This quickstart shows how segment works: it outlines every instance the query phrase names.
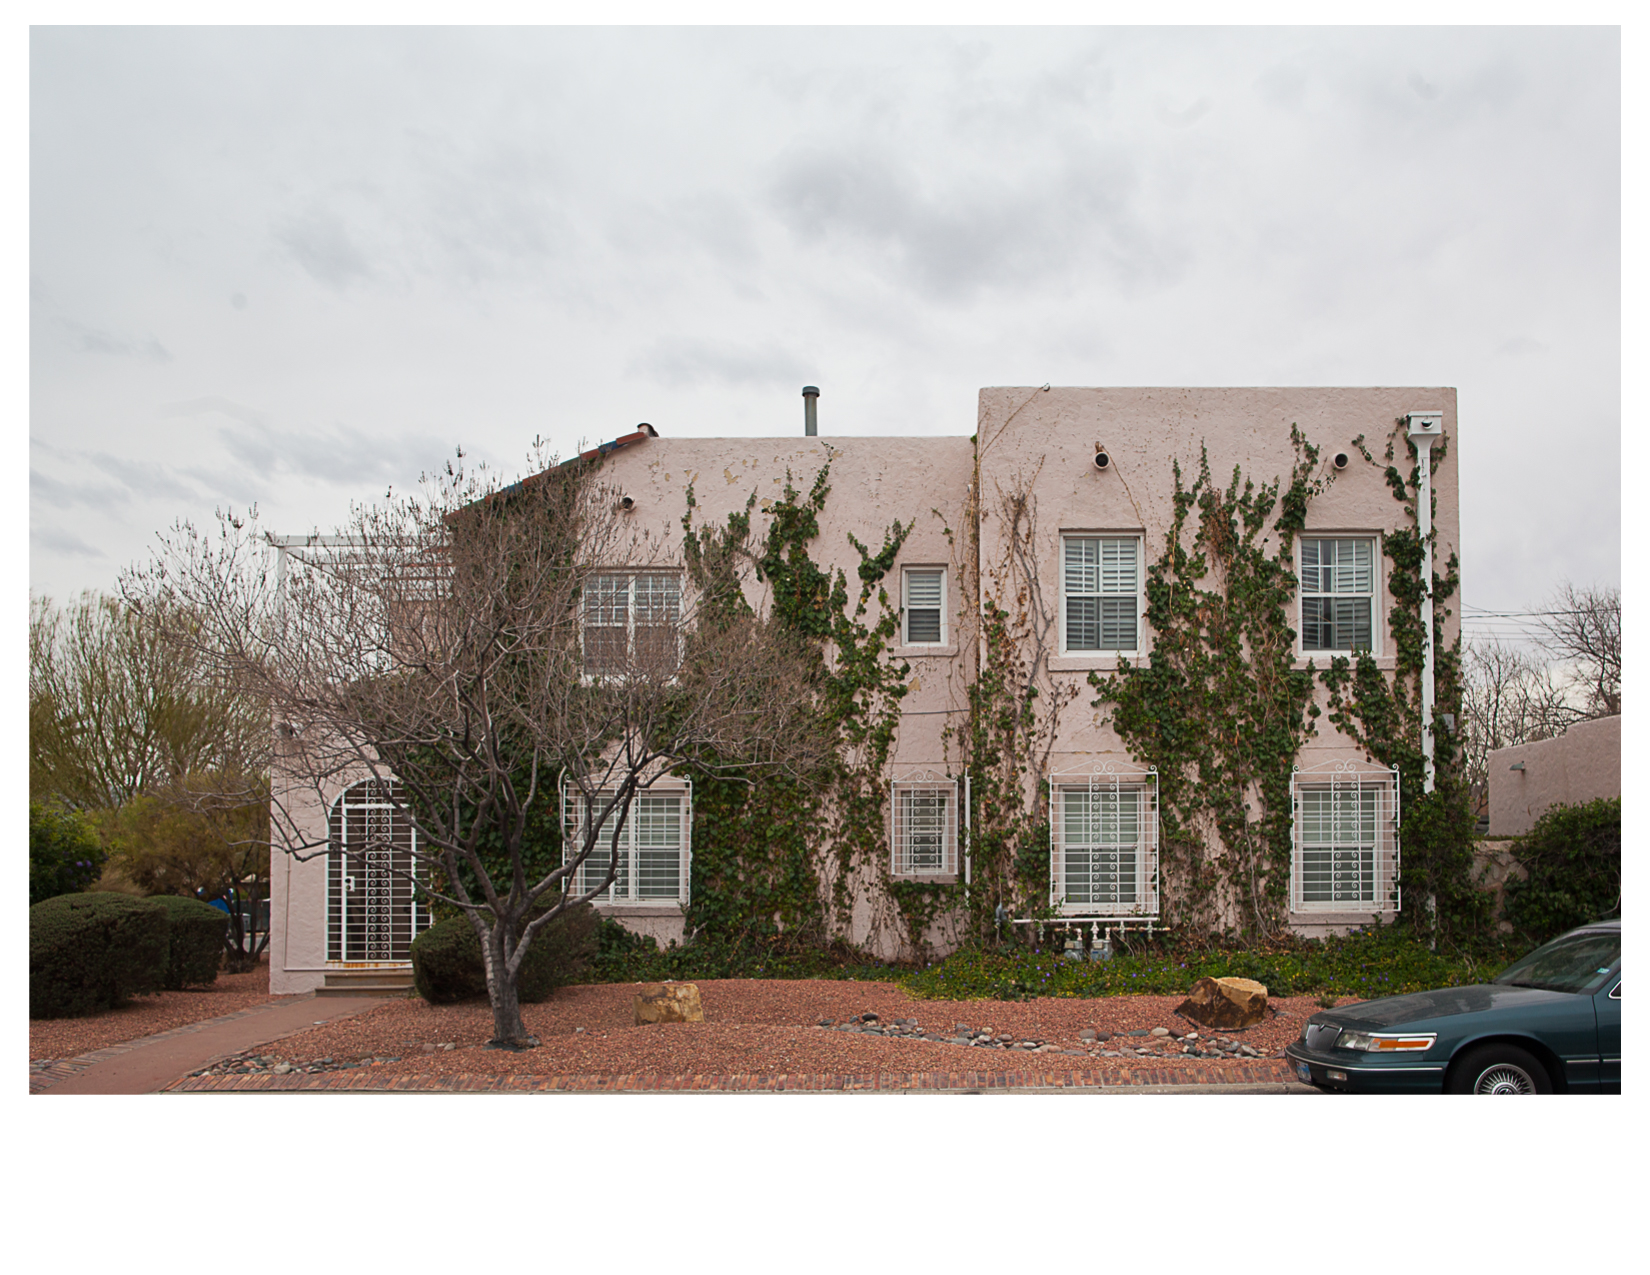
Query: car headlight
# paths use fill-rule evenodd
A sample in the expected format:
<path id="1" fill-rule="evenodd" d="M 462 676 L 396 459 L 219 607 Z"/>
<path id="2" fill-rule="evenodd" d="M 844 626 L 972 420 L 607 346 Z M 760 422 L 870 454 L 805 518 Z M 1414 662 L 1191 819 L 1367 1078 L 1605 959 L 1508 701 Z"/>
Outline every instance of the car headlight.
<path id="1" fill-rule="evenodd" d="M 1436 1033 L 1416 1034 L 1390 1034 L 1343 1031 L 1335 1043 L 1335 1047 L 1354 1051 L 1382 1053 L 1397 1052 L 1423 1052 L 1431 1048 L 1436 1040 Z"/>

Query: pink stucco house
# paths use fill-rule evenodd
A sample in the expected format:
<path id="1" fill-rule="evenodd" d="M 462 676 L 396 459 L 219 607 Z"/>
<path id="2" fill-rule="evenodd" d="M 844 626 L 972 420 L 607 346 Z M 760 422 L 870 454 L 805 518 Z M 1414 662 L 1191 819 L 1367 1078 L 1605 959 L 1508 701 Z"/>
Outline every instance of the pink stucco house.
<path id="1" fill-rule="evenodd" d="M 1194 472 L 1205 448 L 1212 474 L 1286 482 L 1297 459 L 1292 426 L 1321 450 L 1313 478 L 1322 482 L 1295 543 L 1296 596 L 1291 606 L 1295 667 L 1365 650 L 1385 672 L 1397 664 L 1382 538 L 1415 522 L 1389 488 L 1382 447 L 1424 430 L 1457 453 L 1456 391 L 1446 388 L 1015 388 L 983 388 L 970 432 L 890 437 L 791 434 L 769 438 L 674 438 L 649 426 L 615 441 L 603 472 L 631 500 L 629 518 L 678 552 L 690 483 L 700 525 L 721 522 L 756 493 L 758 523 L 789 477 L 803 491 L 827 463 L 831 490 L 813 549 L 821 564 L 853 574 L 859 560 L 848 535 L 876 542 L 892 522 L 915 522 L 885 583 L 901 625 L 893 657 L 909 664 L 908 690 L 887 771 L 887 879 L 968 880 L 971 781 L 958 730 L 970 710 L 970 687 L 1000 654 L 981 644 L 981 616 L 991 607 L 1030 609 L 1039 647 L 1031 664 L 1043 705 L 1058 705 L 1025 786 L 1049 828 L 1048 902 L 1039 915 L 1111 926 L 1158 924 L 1162 911 L 1155 759 L 1130 753 L 1105 709 L 1093 708 L 1090 676 L 1151 659 L 1154 637 L 1146 618 L 1146 582 L 1175 518 L 1175 466 Z M 1322 716 L 1295 759 L 1288 925 L 1314 935 L 1377 920 L 1401 908 L 1399 780 Z M 300 863 L 277 854 L 273 868 L 272 991 L 304 992 L 340 975 L 402 976 L 409 939 L 426 922 L 387 872 L 380 881 L 337 853 Z M 635 930 L 680 940 L 692 887 L 692 783 L 680 778 L 653 787 L 632 824 L 622 878 L 601 908 Z M 341 791 L 311 818 L 328 821 L 340 849 L 393 812 L 371 789 Z M 1441 563 L 1460 545 L 1457 465 L 1448 463 L 1434 477 L 1434 560 Z M 874 879 L 847 918 L 848 938 L 896 956 L 901 941 L 878 923 Z M 613 578 L 631 617 L 682 586 L 671 570 Z M 926 937 L 941 950 L 957 940 L 954 921 L 942 915 Z M 1441 611 L 1443 647 L 1456 641 L 1458 618 Z"/>

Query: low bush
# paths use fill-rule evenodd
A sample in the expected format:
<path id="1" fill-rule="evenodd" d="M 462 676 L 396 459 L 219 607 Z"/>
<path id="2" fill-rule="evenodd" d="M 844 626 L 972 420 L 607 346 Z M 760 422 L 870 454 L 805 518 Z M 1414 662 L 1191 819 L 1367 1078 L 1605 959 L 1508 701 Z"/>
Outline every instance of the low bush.
<path id="1" fill-rule="evenodd" d="M 1536 822 L 1529 833 L 1513 844 L 1512 857 L 1526 869 L 1527 878 L 1509 878 L 1504 889 L 1503 915 L 1521 936 L 1537 945 L 1577 926 L 1619 913 L 1621 904 L 1621 798 L 1609 798 L 1573 806 L 1553 805 Z"/>
<path id="2" fill-rule="evenodd" d="M 57 896 L 84 891 L 98 881 L 106 855 L 95 832 L 83 815 L 31 800 L 29 836 L 30 863 L 29 898 L 31 906 Z"/>
<path id="3" fill-rule="evenodd" d="M 1095 997 L 1119 994 L 1183 995 L 1197 977 L 1241 977 L 1260 981 L 1276 996 L 1328 993 L 1365 999 L 1485 981 L 1521 952 L 1510 947 L 1474 953 L 1433 951 L 1404 928 L 1380 926 L 1343 937 L 1296 941 L 1265 949 L 1227 950 L 1205 948 L 1178 950 L 1167 944 L 1148 946 L 1136 953 L 1120 952 L 1109 960 L 1076 962 L 1052 947 L 998 950 L 964 949 L 939 962 L 901 977 L 901 984 L 914 995 L 926 998 L 1020 1000 L 1038 996 Z"/>
<path id="4" fill-rule="evenodd" d="M 167 907 L 154 901 L 117 893 L 78 893 L 57 896 L 30 907 L 30 1018 L 56 1018 L 90 1014 L 117 1007 L 134 994 L 158 990 L 164 983 L 168 967 L 169 931 Z"/>
<path id="5" fill-rule="evenodd" d="M 429 1003 L 444 1004 L 488 995 L 481 945 L 468 918 L 460 915 L 437 923 L 415 939 L 410 949 L 417 991 Z M 597 951 L 598 918 L 592 905 L 580 904 L 551 919 L 530 944 L 518 978 L 518 996 L 523 1003 L 544 1002 L 556 988 L 582 978 Z"/>
<path id="6" fill-rule="evenodd" d="M 212 984 L 216 979 L 225 949 L 225 939 L 229 920 L 228 913 L 195 899 L 166 895 L 150 896 L 150 901 L 161 904 L 167 911 L 169 926 L 169 956 L 164 984 L 167 990 L 178 990 L 187 985 Z"/>
<path id="7" fill-rule="evenodd" d="M 603 920 L 599 934 L 599 949 L 591 974 L 591 982 L 656 982 L 666 980 L 717 979 L 726 978 L 891 980 L 903 972 L 901 967 L 877 961 L 864 952 L 841 944 L 824 949 L 787 946 L 782 940 L 752 939 L 739 944 L 700 936 L 685 944 L 660 948 L 653 938 L 633 933 L 610 919 Z"/>

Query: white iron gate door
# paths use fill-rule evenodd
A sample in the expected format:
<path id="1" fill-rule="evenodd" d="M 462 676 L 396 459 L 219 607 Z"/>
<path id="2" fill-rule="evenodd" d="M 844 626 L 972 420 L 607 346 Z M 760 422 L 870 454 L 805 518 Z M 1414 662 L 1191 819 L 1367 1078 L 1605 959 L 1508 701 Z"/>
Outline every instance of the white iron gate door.
<path id="1" fill-rule="evenodd" d="M 412 879 L 415 832 L 390 800 L 388 784 L 368 780 L 349 789 L 334 807 L 331 822 L 332 849 L 328 860 L 328 925 L 327 960 L 339 962 L 404 962 L 410 959 L 411 940 L 431 923 L 427 908 L 419 907 Z"/>

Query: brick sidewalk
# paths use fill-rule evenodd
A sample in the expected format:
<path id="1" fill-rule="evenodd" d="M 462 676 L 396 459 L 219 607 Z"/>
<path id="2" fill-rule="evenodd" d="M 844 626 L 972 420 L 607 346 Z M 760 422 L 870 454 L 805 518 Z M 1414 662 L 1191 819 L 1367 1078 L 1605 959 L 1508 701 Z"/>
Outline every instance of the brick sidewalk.
<path id="1" fill-rule="evenodd" d="M 30 1094 L 42 1092 L 63 1081 L 77 1076 L 99 1063 L 123 1056 L 137 1049 L 197 1033 L 212 1027 L 237 1021 L 258 1013 L 265 1006 L 256 1006 L 214 1018 L 184 1025 L 168 1031 L 138 1038 L 68 1059 L 30 1061 Z"/>
<path id="2" fill-rule="evenodd" d="M 331 1092 L 382 1093 L 429 1092 L 454 1093 L 647 1093 L 734 1092 L 738 1093 L 1106 1091 L 1185 1088 L 1262 1087 L 1272 1092 L 1317 1092 L 1297 1082 L 1289 1065 L 1280 1061 L 1239 1068 L 1208 1068 L 1194 1065 L 1075 1071 L 976 1071 L 839 1075 L 664 1075 L 647 1074 L 535 1076 L 529 1075 L 375 1075 L 372 1068 L 319 1074 L 269 1074 L 186 1078 L 166 1087 L 166 1093 Z"/>
<path id="3" fill-rule="evenodd" d="M 384 998 L 352 998 L 322 1002 L 310 994 L 287 998 L 117 1044 L 68 1059 L 30 1061 L 30 1094 L 135 1094 L 159 1092 L 179 1078 L 220 1058 L 283 1038 L 319 1024 L 360 1013 L 384 1003 Z"/>

